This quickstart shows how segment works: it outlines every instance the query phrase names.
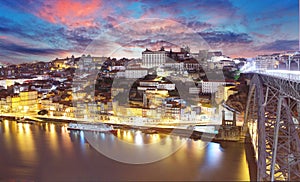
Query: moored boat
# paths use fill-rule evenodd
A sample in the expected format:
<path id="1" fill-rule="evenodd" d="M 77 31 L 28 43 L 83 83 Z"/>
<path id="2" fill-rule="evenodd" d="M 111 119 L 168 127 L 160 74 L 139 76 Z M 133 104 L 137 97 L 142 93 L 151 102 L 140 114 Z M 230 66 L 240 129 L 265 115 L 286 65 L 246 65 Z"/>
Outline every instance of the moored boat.
<path id="1" fill-rule="evenodd" d="M 23 123 L 30 124 L 34 124 L 35 122 L 27 118 L 23 117 L 19 118 L 17 118 L 16 121 L 18 123 Z"/>
<path id="2" fill-rule="evenodd" d="M 146 129 L 142 131 L 143 133 L 148 134 L 156 134 L 159 132 L 154 129 Z"/>
<path id="3" fill-rule="evenodd" d="M 69 123 L 68 127 L 66 128 L 69 130 L 78 130 L 87 131 L 104 132 L 116 132 L 116 131 L 113 127 L 103 123 Z"/>

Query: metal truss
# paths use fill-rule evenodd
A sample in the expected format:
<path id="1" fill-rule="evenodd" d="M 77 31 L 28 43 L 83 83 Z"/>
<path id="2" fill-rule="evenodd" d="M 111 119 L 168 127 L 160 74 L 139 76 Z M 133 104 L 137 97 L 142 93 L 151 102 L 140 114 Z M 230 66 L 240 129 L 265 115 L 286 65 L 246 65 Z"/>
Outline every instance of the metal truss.
<path id="1" fill-rule="evenodd" d="M 264 85 L 271 87 L 281 92 L 281 94 L 282 94 L 299 102 L 300 102 L 300 80 L 296 80 L 292 79 L 275 77 L 261 74 L 260 77 L 262 80 Z"/>
<path id="2" fill-rule="evenodd" d="M 257 153 L 257 180 L 262 181 L 270 180 L 272 181 L 277 180 L 300 181 L 300 128 L 299 124 L 300 98 L 300 83 L 290 81 L 265 75 L 258 74 L 254 74 L 250 83 L 250 87 L 245 115 L 245 128 L 250 125 L 256 123 L 257 128 L 252 127 L 250 132 L 253 137 L 257 136 L 255 140 L 252 141 Z"/>

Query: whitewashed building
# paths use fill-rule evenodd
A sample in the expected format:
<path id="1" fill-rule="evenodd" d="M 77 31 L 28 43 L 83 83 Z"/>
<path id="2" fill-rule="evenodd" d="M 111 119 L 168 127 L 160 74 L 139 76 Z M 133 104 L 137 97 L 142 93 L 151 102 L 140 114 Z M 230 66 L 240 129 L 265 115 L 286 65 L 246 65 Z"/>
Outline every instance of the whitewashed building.
<path id="1" fill-rule="evenodd" d="M 146 50 L 142 52 L 142 67 L 149 68 L 160 66 L 166 63 L 167 58 L 168 56 L 168 52 L 164 50 L 163 46 L 159 51 L 153 51 L 146 49 Z"/>

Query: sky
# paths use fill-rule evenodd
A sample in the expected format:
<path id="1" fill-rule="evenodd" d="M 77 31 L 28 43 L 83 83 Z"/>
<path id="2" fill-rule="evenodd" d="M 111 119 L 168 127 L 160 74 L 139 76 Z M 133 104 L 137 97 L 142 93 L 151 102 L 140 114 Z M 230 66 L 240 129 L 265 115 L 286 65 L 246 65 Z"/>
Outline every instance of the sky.
<path id="1" fill-rule="evenodd" d="M 233 57 L 253 57 L 257 55 L 294 50 L 299 50 L 299 0 L 187 0 L 183 1 L 165 0 L 129 0 L 125 1 L 87 0 L 0 0 L 0 62 L 13 64 L 17 63 L 39 61 L 48 61 L 58 58 L 64 58 L 72 55 L 79 56 L 83 54 L 90 54 L 96 56 L 105 56 L 121 58 L 141 57 L 141 51 L 147 49 L 159 49 L 162 45 L 167 49 L 177 50 L 183 46 L 189 46 L 194 53 L 202 49 L 221 50 L 226 55 Z"/>

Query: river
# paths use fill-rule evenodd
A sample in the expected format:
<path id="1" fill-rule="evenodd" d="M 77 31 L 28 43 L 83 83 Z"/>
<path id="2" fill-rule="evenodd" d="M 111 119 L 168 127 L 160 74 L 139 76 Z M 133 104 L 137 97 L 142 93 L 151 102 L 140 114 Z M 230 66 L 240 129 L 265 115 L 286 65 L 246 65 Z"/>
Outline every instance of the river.
<path id="1" fill-rule="evenodd" d="M 21 180 L 32 181 L 87 181 L 154 180 L 178 180 L 182 181 L 191 180 L 204 180 L 208 181 L 217 180 L 227 180 L 231 181 L 238 180 L 250 180 L 250 172 L 248 163 L 246 159 L 246 149 L 245 144 L 234 142 L 226 142 L 220 143 L 196 141 L 175 136 L 156 134 L 145 134 L 135 130 L 123 130 L 119 129 L 115 135 L 108 133 L 104 134 L 73 131 L 68 131 L 66 128 L 67 124 L 49 123 L 23 124 L 12 121 L 5 120 L 0 123 L 0 181 L 17 181 Z M 172 148 L 175 152 L 163 157 L 158 160 L 150 159 L 146 149 L 150 144 L 161 140 L 162 142 L 157 145 L 151 145 L 151 151 L 158 155 Z M 130 157 L 135 156 L 149 159 L 148 163 L 140 162 L 144 164 L 130 164 Z M 130 150 L 124 149 L 121 142 L 126 143 L 134 148 Z M 174 145 L 179 142 L 184 143 L 175 151 Z M 134 150 L 138 148 L 139 152 Z"/>

